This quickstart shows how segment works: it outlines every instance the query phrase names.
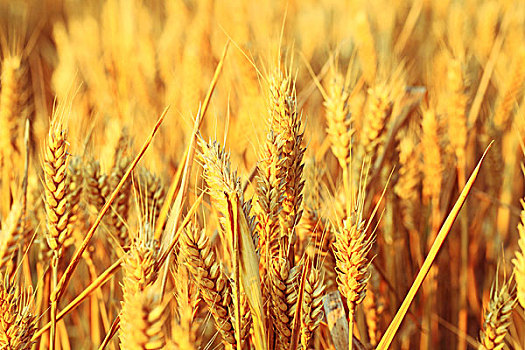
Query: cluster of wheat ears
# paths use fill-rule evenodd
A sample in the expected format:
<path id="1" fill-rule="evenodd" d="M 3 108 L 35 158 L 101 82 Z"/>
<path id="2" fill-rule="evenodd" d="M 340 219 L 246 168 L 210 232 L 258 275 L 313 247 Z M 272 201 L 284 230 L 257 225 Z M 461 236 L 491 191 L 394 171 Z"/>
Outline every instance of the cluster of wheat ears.
<path id="1" fill-rule="evenodd" d="M 275 1 L 153 0 L 0 0 L 0 349 L 285 349 L 525 349 L 525 201 L 524 197 L 525 111 L 525 2 L 518 0 L 302 0 Z"/>

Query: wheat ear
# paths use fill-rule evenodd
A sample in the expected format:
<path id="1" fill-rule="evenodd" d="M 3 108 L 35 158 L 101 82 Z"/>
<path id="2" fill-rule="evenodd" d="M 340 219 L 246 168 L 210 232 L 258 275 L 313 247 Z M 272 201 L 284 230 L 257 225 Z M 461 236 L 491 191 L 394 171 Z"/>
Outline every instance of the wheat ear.
<path id="1" fill-rule="evenodd" d="M 0 348 L 5 349 L 30 350 L 33 344 L 32 337 L 36 330 L 36 325 L 37 319 L 34 313 L 34 302 L 32 289 L 21 290 L 12 283 L 7 276 L 3 277 L 0 273 L 1 284 L 0 282 Z"/>
<path id="2" fill-rule="evenodd" d="M 370 276 L 369 267 L 370 261 L 367 257 L 374 241 L 373 236 L 366 238 L 365 223 L 361 221 L 354 222 L 350 219 L 343 220 L 343 227 L 338 230 L 336 230 L 334 248 L 336 260 L 336 267 L 338 275 L 338 283 L 341 294 L 346 298 L 349 311 L 349 349 L 351 350 L 352 346 L 353 322 L 357 306 L 362 302 L 366 294 L 366 286 Z"/>
<path id="3" fill-rule="evenodd" d="M 324 316 L 323 305 L 323 300 L 325 287 L 321 273 L 321 270 L 310 266 L 306 276 L 301 314 L 301 319 L 300 342 L 303 349 L 309 349 L 310 342 L 315 331 L 321 322 Z"/>
<path id="4" fill-rule="evenodd" d="M 517 298 L 522 307 L 525 309 L 525 201 L 521 200 L 522 209 L 520 216 L 521 220 L 518 226 L 518 231 L 519 235 L 518 244 L 519 247 L 515 254 L 515 258 L 513 260 L 515 281 L 516 281 L 517 294 Z"/>
<path id="5" fill-rule="evenodd" d="M 120 320 L 120 345 L 121 349 L 125 350 L 152 349 L 150 350 L 164 349 L 166 344 L 165 334 L 163 328 L 167 316 L 165 310 L 167 303 L 161 299 L 159 294 L 154 286 L 148 286 L 144 290 L 140 291 L 133 295 L 128 295 L 123 305 Z"/>
<path id="6" fill-rule="evenodd" d="M 496 275 L 496 279 L 491 288 L 490 299 L 488 306 L 484 314 L 484 320 L 482 329 L 480 333 L 480 337 L 481 349 L 494 349 L 498 350 L 505 348 L 505 343 L 504 339 L 511 322 L 511 315 L 516 303 L 515 287 L 511 287 L 510 282 L 506 281 L 500 286 L 498 282 L 498 278 Z"/>
<path id="7" fill-rule="evenodd" d="M 186 229 L 182 237 L 182 249 L 186 266 L 193 276 L 203 299 L 207 305 L 214 319 L 216 327 L 220 333 L 224 342 L 228 344 L 235 344 L 236 338 L 235 339 L 234 328 L 230 316 L 232 304 L 231 295 L 231 287 L 230 282 L 225 275 L 220 264 L 216 260 L 216 256 L 204 231 L 191 226 L 191 228 Z"/>
<path id="8" fill-rule="evenodd" d="M 302 144 L 303 138 L 302 121 L 300 116 L 297 112 L 297 106 L 295 86 L 295 82 L 289 75 L 277 70 L 270 78 L 269 94 L 270 96 L 270 104 L 271 128 L 276 135 L 281 138 L 283 145 L 281 156 L 284 160 L 283 164 L 285 171 L 284 195 L 280 217 L 281 234 L 284 246 L 288 248 L 293 248 L 296 240 L 295 228 L 299 222 L 302 214 L 301 206 L 303 197 L 302 193 L 304 185 L 303 172 L 303 160 L 305 149 Z M 292 259 L 293 255 L 293 249 L 289 249 L 290 251 L 288 259 Z"/>

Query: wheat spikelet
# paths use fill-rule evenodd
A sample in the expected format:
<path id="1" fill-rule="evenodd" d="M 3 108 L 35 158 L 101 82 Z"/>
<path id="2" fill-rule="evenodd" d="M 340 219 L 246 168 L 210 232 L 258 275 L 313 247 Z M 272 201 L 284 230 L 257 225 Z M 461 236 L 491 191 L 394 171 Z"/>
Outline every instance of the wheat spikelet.
<path id="1" fill-rule="evenodd" d="M 351 127 L 351 119 L 348 102 L 349 97 L 349 93 L 344 83 L 344 80 L 341 74 L 335 73 L 330 81 L 327 92 L 327 99 L 323 102 L 326 112 L 326 118 L 328 126 L 326 131 L 330 139 L 332 151 L 339 162 L 340 166 L 344 169 L 349 166 L 351 151 L 351 139 L 354 131 Z"/>
<path id="2" fill-rule="evenodd" d="M 276 336 L 276 349 L 288 349 L 291 339 L 293 322 L 297 296 L 297 278 L 300 270 L 298 267 L 290 268 L 289 262 L 285 259 L 281 258 L 277 258 L 272 261 L 270 268 L 271 297 L 271 313 L 274 329 Z"/>
<path id="3" fill-rule="evenodd" d="M 47 223 L 46 237 L 49 247 L 60 254 L 59 251 L 68 236 L 69 207 L 68 198 L 67 165 L 68 167 L 68 144 L 66 140 L 66 134 L 61 125 L 60 114 L 55 114 L 50 126 L 44 154 L 43 171 L 44 171 L 45 203 Z M 59 108 L 55 113 L 61 113 Z"/>
<path id="4" fill-rule="evenodd" d="M 310 268 L 306 277 L 304 291 L 301 316 L 301 327 L 300 342 L 303 349 L 309 349 L 309 344 L 315 331 L 324 317 L 323 307 L 322 298 L 323 300 L 325 286 L 319 269 Z"/>
<path id="5" fill-rule="evenodd" d="M 511 322 L 511 315 L 516 303 L 515 291 L 508 281 L 499 286 L 497 277 L 491 288 L 490 299 L 489 304 L 484 314 L 484 320 L 482 329 L 480 333 L 480 337 L 481 349 L 502 349 L 505 347 L 505 343 L 504 339 L 507 333 L 507 330 Z"/>
<path id="6" fill-rule="evenodd" d="M 113 232 L 117 237 L 121 246 L 127 246 L 129 243 L 129 238 L 126 227 L 125 222 L 128 216 L 129 208 L 129 201 L 131 193 L 132 184 L 131 183 L 131 179 L 128 179 L 114 201 L 110 215 L 110 219 Z M 131 157 L 124 156 L 118 158 L 114 168 L 113 168 L 110 176 L 108 180 L 108 190 L 112 191 L 118 184 L 127 170 L 132 161 Z M 108 198 L 108 195 L 103 196 Z"/>
<path id="7" fill-rule="evenodd" d="M 520 216 L 521 220 L 518 226 L 519 237 L 518 242 L 519 247 L 515 254 L 515 258 L 513 259 L 515 282 L 516 280 L 517 294 L 517 298 L 522 307 L 525 309 L 525 202 L 522 198 L 521 202 L 522 208 Z"/>
<path id="8" fill-rule="evenodd" d="M 182 248 L 186 265 L 193 276 L 199 288 L 200 292 L 210 311 L 214 319 L 216 327 L 221 334 L 224 343 L 235 344 L 236 341 L 233 324 L 230 318 L 231 310 L 233 306 L 231 296 L 231 286 L 220 265 L 216 260 L 216 256 L 204 231 L 193 227 L 186 230 L 182 237 Z"/>
<path id="9" fill-rule="evenodd" d="M 282 156 L 284 160 L 283 165 L 285 169 L 285 179 L 284 198 L 282 204 L 282 210 L 280 215 L 281 237 L 286 240 L 284 246 L 293 246 L 296 240 L 295 233 L 295 228 L 299 222 L 302 214 L 301 205 L 303 196 L 302 193 L 304 185 L 303 174 L 303 158 L 305 149 L 302 145 L 303 135 L 301 118 L 297 113 L 297 107 L 295 86 L 295 82 L 288 75 L 284 75 L 279 69 L 270 78 L 270 84 L 269 88 L 270 102 L 271 129 L 283 141 Z"/>
<path id="10" fill-rule="evenodd" d="M 127 295 L 122 307 L 120 321 L 120 345 L 123 350 L 146 350 L 164 349 L 166 342 L 163 327 L 166 319 L 165 310 L 166 304 L 160 297 L 157 290 L 153 286 L 148 286 L 144 290 L 140 291 L 133 295 Z"/>
<path id="11" fill-rule="evenodd" d="M 2 223 L 2 228 L 0 232 L 0 271 L 8 276 L 7 270 L 11 270 L 14 266 L 9 266 L 12 261 L 16 261 L 15 257 L 20 246 L 23 247 L 24 243 L 25 233 L 23 227 L 24 216 L 22 205 L 22 201 L 18 200 L 13 205 L 7 218 Z"/>
<path id="12" fill-rule="evenodd" d="M 28 350 L 32 348 L 33 341 L 32 340 L 33 335 L 36 330 L 36 317 L 33 313 L 34 305 L 31 288 L 22 291 L 8 280 L 7 275 L 5 278 L 0 275 L 1 282 L 0 287 L 0 348 L 5 349 Z"/>
<path id="13" fill-rule="evenodd" d="M 127 295 L 133 295 L 143 290 L 148 286 L 154 283 L 158 275 L 158 259 L 160 255 L 160 245 L 154 238 L 152 228 L 146 224 L 140 227 L 138 233 L 131 243 L 129 251 L 125 254 L 122 265 L 124 273 L 123 282 L 123 291 L 125 301 Z"/>

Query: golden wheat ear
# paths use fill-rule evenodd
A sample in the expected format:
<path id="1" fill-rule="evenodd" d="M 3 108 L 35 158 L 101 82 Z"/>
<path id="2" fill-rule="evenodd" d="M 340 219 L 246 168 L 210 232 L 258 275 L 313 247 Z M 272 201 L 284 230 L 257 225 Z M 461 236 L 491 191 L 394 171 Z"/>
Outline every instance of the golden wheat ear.
<path id="1" fill-rule="evenodd" d="M 214 319 L 216 327 L 222 337 L 224 344 L 235 344 L 236 340 L 232 321 L 230 317 L 231 309 L 233 307 L 231 297 L 231 285 L 222 268 L 218 261 L 204 230 L 200 230 L 194 226 L 186 229 L 181 238 L 181 251 L 184 257 L 184 263 L 192 275 L 199 289 L 201 295 Z"/>
<path id="2" fill-rule="evenodd" d="M 0 273 L 0 309 L 3 313 L 0 317 L 0 348 L 7 349 L 28 350 L 32 348 L 33 342 L 32 337 L 36 330 L 37 320 L 34 310 L 35 308 L 32 288 L 22 290 L 11 282 L 8 276 L 4 276 Z"/>
<path id="3" fill-rule="evenodd" d="M 481 349 L 503 349 L 506 345 L 505 340 L 511 321 L 511 315 L 517 301 L 515 288 L 512 284 L 512 280 L 504 281 L 501 285 L 498 281 L 498 276 L 496 275 L 495 280 L 491 288 L 490 299 L 488 306 L 485 311 L 483 325 L 480 334 Z"/>

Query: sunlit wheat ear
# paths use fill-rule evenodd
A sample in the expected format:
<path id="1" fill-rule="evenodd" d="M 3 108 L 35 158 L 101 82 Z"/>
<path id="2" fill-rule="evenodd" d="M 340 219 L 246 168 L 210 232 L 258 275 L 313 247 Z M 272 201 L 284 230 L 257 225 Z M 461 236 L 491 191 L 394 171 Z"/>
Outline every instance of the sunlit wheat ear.
<path id="1" fill-rule="evenodd" d="M 68 143 L 66 139 L 66 133 L 63 127 L 61 118 L 64 107 L 59 106 L 53 117 L 49 130 L 44 150 L 43 175 L 47 229 L 46 230 L 46 239 L 51 250 L 59 252 L 64 242 L 68 236 L 68 230 L 69 212 L 67 170 L 69 154 L 68 153 Z"/>
<path id="2" fill-rule="evenodd" d="M 289 262 L 286 259 L 282 258 L 275 258 L 272 262 L 269 276 L 271 287 L 271 312 L 276 339 L 276 349 L 288 349 L 291 340 L 294 315 L 297 300 L 298 278 L 300 269 L 298 267 L 290 268 Z"/>
<path id="3" fill-rule="evenodd" d="M 519 247 L 515 254 L 515 258 L 513 259 L 514 271 L 514 277 L 516 282 L 517 294 L 517 298 L 522 307 L 525 308 L 525 201 L 521 199 L 522 210 L 520 216 L 521 220 L 518 226 L 519 237 L 518 242 Z"/>
<path id="4" fill-rule="evenodd" d="M 302 215 L 301 203 L 302 205 L 304 183 L 303 174 L 303 160 L 305 149 L 302 143 L 304 134 L 301 117 L 297 112 L 297 106 L 295 86 L 295 81 L 290 77 L 288 73 L 284 74 L 278 69 L 270 78 L 269 94 L 270 96 L 269 105 L 271 120 L 271 129 L 281 140 L 283 144 L 281 156 L 284 160 L 283 164 L 285 172 L 284 198 L 282 204 L 282 210 L 280 214 L 281 235 L 285 242 L 285 246 L 289 244 L 293 246 L 296 240 L 295 229 Z"/>
<path id="5" fill-rule="evenodd" d="M 349 338 L 351 343 L 352 332 L 356 309 L 366 296 L 366 286 L 370 276 L 369 266 L 371 262 L 367 257 L 374 241 L 374 236 L 366 237 L 365 227 L 365 222 L 361 221 L 354 222 L 349 217 L 343 221 L 343 227 L 336 230 L 335 237 L 334 249 L 336 260 L 337 280 L 340 292 L 346 299 L 349 311 Z"/>
<path id="6" fill-rule="evenodd" d="M 33 293 L 31 288 L 23 291 L 10 282 L 8 278 L 4 278 L 0 273 L 0 278 L 2 281 L 0 285 L 0 348 L 5 349 L 30 350 L 33 344 L 32 337 L 36 329 L 36 316 L 34 312 L 34 306 Z"/>
<path id="7" fill-rule="evenodd" d="M 351 151 L 351 139 L 354 131 L 351 127 L 351 119 L 348 102 L 349 97 L 349 93 L 341 74 L 335 73 L 331 79 L 327 91 L 327 97 L 323 104 L 326 111 L 327 127 L 326 131 L 329 137 L 331 144 L 332 152 L 339 162 L 340 165 L 343 169 L 349 166 Z"/>
<path id="8" fill-rule="evenodd" d="M 124 297 L 124 302 L 126 302 L 127 295 L 133 295 L 151 285 L 156 281 L 158 274 L 158 268 L 157 264 L 160 253 L 160 243 L 153 238 L 153 231 L 150 226 L 146 225 L 140 227 L 138 232 L 131 243 L 129 251 L 125 253 L 122 266 L 124 273 L 122 286 Z"/>
<path id="9" fill-rule="evenodd" d="M 13 205 L 7 218 L 2 223 L 2 227 L 0 233 L 0 272 L 8 275 L 14 266 L 13 264 L 16 260 L 16 255 L 20 246 L 21 248 L 24 244 L 23 213 L 22 202 L 18 199 Z"/>
<path id="10" fill-rule="evenodd" d="M 324 296 L 325 287 L 320 269 L 312 268 L 311 266 L 306 277 L 304 291 L 301 314 L 301 319 L 300 342 L 303 349 L 309 349 L 310 343 L 314 333 L 324 317 L 323 304 L 322 300 Z"/>
<path id="11" fill-rule="evenodd" d="M 201 295 L 214 319 L 216 327 L 220 333 L 224 342 L 228 344 L 235 344 L 236 340 L 232 321 L 229 314 L 233 312 L 232 308 L 231 289 L 230 282 L 224 273 L 221 266 L 217 260 L 214 252 L 204 230 L 200 230 L 192 226 L 183 232 L 181 250 L 184 257 L 185 264 L 197 283 Z"/>
<path id="12" fill-rule="evenodd" d="M 496 279 L 491 288 L 490 299 L 488 306 L 484 313 L 484 320 L 482 329 L 480 333 L 480 337 L 481 349 L 502 349 L 506 346 L 505 339 L 508 329 L 510 325 L 512 312 L 516 304 L 516 293 L 515 288 L 511 285 L 511 281 L 504 281 L 500 286 L 496 275 Z"/>
<path id="13" fill-rule="evenodd" d="M 279 246 L 279 237 L 280 233 L 279 216 L 283 199 L 284 183 L 284 178 L 283 159 L 280 157 L 282 145 L 278 138 L 274 133 L 270 131 L 260 156 L 260 160 L 257 167 L 256 185 L 257 200 L 255 210 L 259 235 L 259 247 L 261 255 L 261 266 L 263 271 L 268 270 L 268 266 L 272 256 L 276 256 Z"/>
<path id="14" fill-rule="evenodd" d="M 143 290 L 136 293 L 137 294 L 127 296 L 122 308 L 120 320 L 120 347 L 124 350 L 128 350 L 149 349 L 153 350 L 165 348 L 166 342 L 164 331 L 164 325 L 167 317 L 165 310 L 167 303 L 161 299 L 156 287 L 148 286 Z"/>

